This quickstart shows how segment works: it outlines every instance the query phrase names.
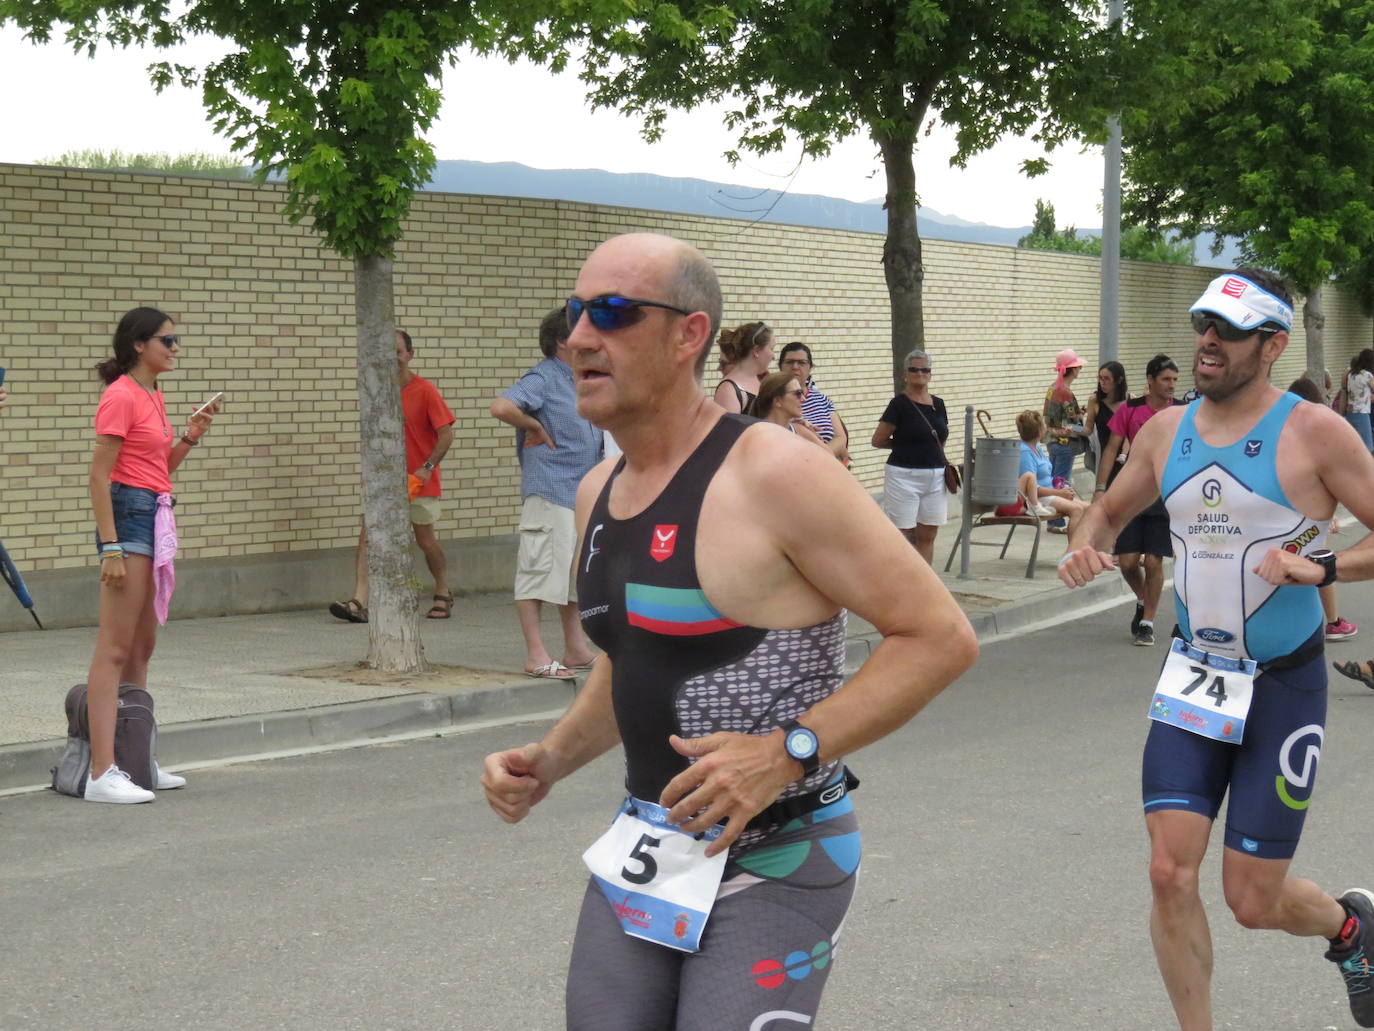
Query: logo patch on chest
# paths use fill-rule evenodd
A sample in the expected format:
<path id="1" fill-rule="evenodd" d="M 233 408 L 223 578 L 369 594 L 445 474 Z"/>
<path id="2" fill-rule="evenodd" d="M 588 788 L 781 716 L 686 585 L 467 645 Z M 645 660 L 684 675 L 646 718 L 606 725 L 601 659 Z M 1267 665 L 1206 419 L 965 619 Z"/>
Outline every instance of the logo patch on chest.
<path id="1" fill-rule="evenodd" d="M 1256 457 L 1261 453 L 1263 442 L 1261 439 L 1247 440 L 1244 446 L 1244 453 L 1245 457 Z"/>
<path id="2" fill-rule="evenodd" d="M 658 562 L 663 562 L 674 554 L 678 533 L 678 525 L 658 525 L 654 528 L 649 550 L 650 556 Z"/>

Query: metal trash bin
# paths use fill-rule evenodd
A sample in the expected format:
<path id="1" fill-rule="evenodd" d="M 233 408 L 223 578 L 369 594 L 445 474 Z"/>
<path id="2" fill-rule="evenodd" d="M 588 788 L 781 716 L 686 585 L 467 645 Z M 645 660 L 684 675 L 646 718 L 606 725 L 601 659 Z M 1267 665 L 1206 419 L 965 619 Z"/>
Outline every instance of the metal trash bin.
<path id="1" fill-rule="evenodd" d="M 1020 463 L 1020 439 L 982 437 L 976 439 L 973 482 L 970 494 L 972 502 L 985 505 L 998 505 L 1014 503 L 1017 499 L 1017 486 Z"/>

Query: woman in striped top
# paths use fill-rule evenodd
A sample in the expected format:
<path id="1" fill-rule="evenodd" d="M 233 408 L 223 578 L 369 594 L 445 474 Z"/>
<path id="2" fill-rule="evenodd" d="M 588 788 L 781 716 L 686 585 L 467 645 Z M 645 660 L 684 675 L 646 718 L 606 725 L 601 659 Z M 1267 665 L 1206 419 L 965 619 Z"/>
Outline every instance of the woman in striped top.
<path id="1" fill-rule="evenodd" d="M 812 377 L 813 357 L 810 348 L 804 343 L 793 341 L 782 348 L 779 366 L 781 371 L 790 372 L 802 383 L 805 391 L 802 404 L 804 418 L 813 426 L 827 448 L 846 466 L 851 462 L 848 450 L 848 431 L 830 398 L 816 388 Z"/>

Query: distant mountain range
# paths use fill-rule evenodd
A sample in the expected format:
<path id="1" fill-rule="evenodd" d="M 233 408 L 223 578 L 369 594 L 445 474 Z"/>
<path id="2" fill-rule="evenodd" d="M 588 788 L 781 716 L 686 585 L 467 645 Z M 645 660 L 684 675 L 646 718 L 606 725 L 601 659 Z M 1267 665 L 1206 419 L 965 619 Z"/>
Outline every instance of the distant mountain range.
<path id="1" fill-rule="evenodd" d="M 880 201 L 856 202 L 820 195 L 784 193 L 774 190 L 739 186 L 692 178 L 675 178 L 646 173 L 615 173 L 597 169 L 542 170 L 514 162 L 439 161 L 428 189 L 454 193 L 563 200 L 595 204 L 876 233 L 886 233 L 886 217 Z M 918 230 L 923 238 L 1014 246 L 1031 226 L 1001 227 L 970 221 L 922 206 L 918 212 Z M 1210 238 L 1204 237 L 1199 239 L 1195 259 L 1198 264 L 1234 267 L 1235 248 L 1230 246 L 1215 260 L 1209 253 Z M 1098 236 L 1101 229 L 1078 229 L 1082 236 Z"/>

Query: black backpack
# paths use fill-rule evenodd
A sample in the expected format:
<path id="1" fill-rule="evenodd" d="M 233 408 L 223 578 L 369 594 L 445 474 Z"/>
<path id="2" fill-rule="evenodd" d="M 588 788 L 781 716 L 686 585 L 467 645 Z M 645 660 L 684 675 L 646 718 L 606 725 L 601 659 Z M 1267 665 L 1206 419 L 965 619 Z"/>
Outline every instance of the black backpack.
<path id="1" fill-rule="evenodd" d="M 120 684 L 115 727 L 114 753 L 116 765 L 139 786 L 149 790 L 155 790 L 156 774 L 156 728 L 153 697 L 145 690 L 131 684 Z M 52 768 L 52 788 L 57 792 L 83 798 L 91 763 L 86 683 L 74 686 L 67 694 L 65 702 L 68 730 L 66 746 L 57 766 Z"/>

